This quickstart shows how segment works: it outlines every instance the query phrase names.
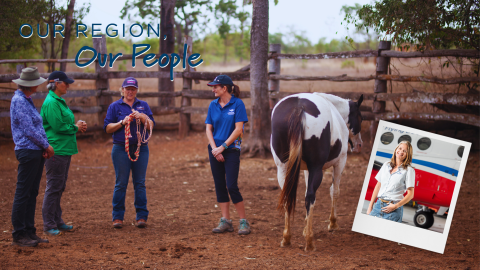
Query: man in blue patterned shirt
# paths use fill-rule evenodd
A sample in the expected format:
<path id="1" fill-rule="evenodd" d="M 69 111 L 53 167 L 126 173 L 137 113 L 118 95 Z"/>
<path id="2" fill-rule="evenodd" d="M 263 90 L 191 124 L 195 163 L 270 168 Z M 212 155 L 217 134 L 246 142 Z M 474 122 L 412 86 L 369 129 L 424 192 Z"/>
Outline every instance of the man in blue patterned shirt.
<path id="1" fill-rule="evenodd" d="M 49 158 L 54 155 L 54 150 L 49 144 L 45 131 L 42 124 L 42 118 L 36 109 L 30 96 L 36 92 L 38 86 L 46 81 L 45 79 L 40 77 L 39 73 L 36 67 L 29 67 L 22 70 L 20 79 L 13 80 L 19 87 L 11 101 L 10 112 L 12 133 L 15 145 L 15 154 L 18 161 L 19 161 L 16 190 L 12 210 L 13 240 L 12 245 L 25 246 L 35 246 L 39 243 L 44 243 L 49 241 L 37 236 L 34 220 L 35 214 L 36 200 L 42 175 L 45 158 Z"/>

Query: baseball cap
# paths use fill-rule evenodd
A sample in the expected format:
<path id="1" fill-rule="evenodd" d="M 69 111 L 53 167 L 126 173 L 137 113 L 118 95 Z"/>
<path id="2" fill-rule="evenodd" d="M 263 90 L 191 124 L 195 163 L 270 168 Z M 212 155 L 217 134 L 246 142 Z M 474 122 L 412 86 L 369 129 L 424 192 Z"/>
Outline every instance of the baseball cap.
<path id="1" fill-rule="evenodd" d="M 132 77 L 127 77 L 122 84 L 122 88 L 128 87 L 130 86 L 134 87 L 138 89 L 138 83 L 136 79 Z"/>
<path id="2" fill-rule="evenodd" d="M 233 85 L 233 81 L 232 80 L 229 76 L 225 75 L 218 75 L 213 81 L 208 83 L 207 85 L 209 86 L 220 85 L 218 84 L 225 85 Z"/>
<path id="3" fill-rule="evenodd" d="M 48 79 L 48 83 L 49 82 L 61 81 L 66 83 L 71 84 L 75 81 L 67 76 L 63 71 L 54 71 L 49 75 Z"/>

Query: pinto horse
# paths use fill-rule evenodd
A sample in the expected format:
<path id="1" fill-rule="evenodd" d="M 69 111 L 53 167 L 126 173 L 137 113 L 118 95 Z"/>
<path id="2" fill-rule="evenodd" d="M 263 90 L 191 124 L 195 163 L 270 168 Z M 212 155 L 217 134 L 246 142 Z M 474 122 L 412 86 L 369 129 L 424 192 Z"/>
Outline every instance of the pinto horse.
<path id="1" fill-rule="evenodd" d="M 285 227 L 283 234 L 282 247 L 290 245 L 290 217 L 295 210 L 296 195 L 300 170 L 304 170 L 306 185 L 305 201 L 306 213 L 306 224 L 303 234 L 306 239 L 305 251 L 316 250 L 313 241 L 313 209 L 316 199 L 316 192 L 322 182 L 324 170 L 333 166 L 333 178 L 330 193 L 332 201 L 328 230 L 337 229 L 336 203 L 339 196 L 339 186 L 342 172 L 347 161 L 348 142 L 352 145 L 353 151 L 360 151 L 362 141 L 360 136 L 362 117 L 360 111 L 360 105 L 363 100 L 363 94 L 357 102 L 343 99 L 333 95 L 318 93 L 304 93 L 287 96 L 277 103 L 272 112 L 271 150 L 277 167 L 277 176 L 279 184 L 282 189 L 279 199 L 278 209 L 285 212 Z M 349 139 L 349 129 L 353 135 L 352 140 Z"/>

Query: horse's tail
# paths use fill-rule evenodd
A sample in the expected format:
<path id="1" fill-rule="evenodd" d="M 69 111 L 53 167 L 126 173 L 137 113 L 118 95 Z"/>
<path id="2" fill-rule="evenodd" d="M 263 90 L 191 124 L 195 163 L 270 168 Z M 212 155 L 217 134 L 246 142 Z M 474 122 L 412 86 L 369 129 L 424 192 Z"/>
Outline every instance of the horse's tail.
<path id="1" fill-rule="evenodd" d="M 288 130 L 289 156 L 287 162 L 287 168 L 284 185 L 280 195 L 277 209 L 280 211 L 285 211 L 290 215 L 294 212 L 296 201 L 296 196 L 302 156 L 302 146 L 304 135 L 305 110 L 303 106 L 294 109 L 289 118 L 288 123 Z"/>

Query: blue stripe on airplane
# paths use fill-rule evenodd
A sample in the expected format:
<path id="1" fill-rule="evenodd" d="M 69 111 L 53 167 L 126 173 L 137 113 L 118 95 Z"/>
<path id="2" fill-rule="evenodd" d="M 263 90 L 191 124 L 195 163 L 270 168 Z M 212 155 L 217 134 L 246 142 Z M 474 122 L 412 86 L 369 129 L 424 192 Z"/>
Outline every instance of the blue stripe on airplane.
<path id="1" fill-rule="evenodd" d="M 439 164 L 426 161 L 417 159 L 412 159 L 412 163 L 420 165 L 434 169 L 455 176 L 457 176 L 459 171 Z M 379 151 L 376 151 L 376 156 L 387 158 L 391 159 L 392 155 L 392 154 L 387 153 Z"/>

